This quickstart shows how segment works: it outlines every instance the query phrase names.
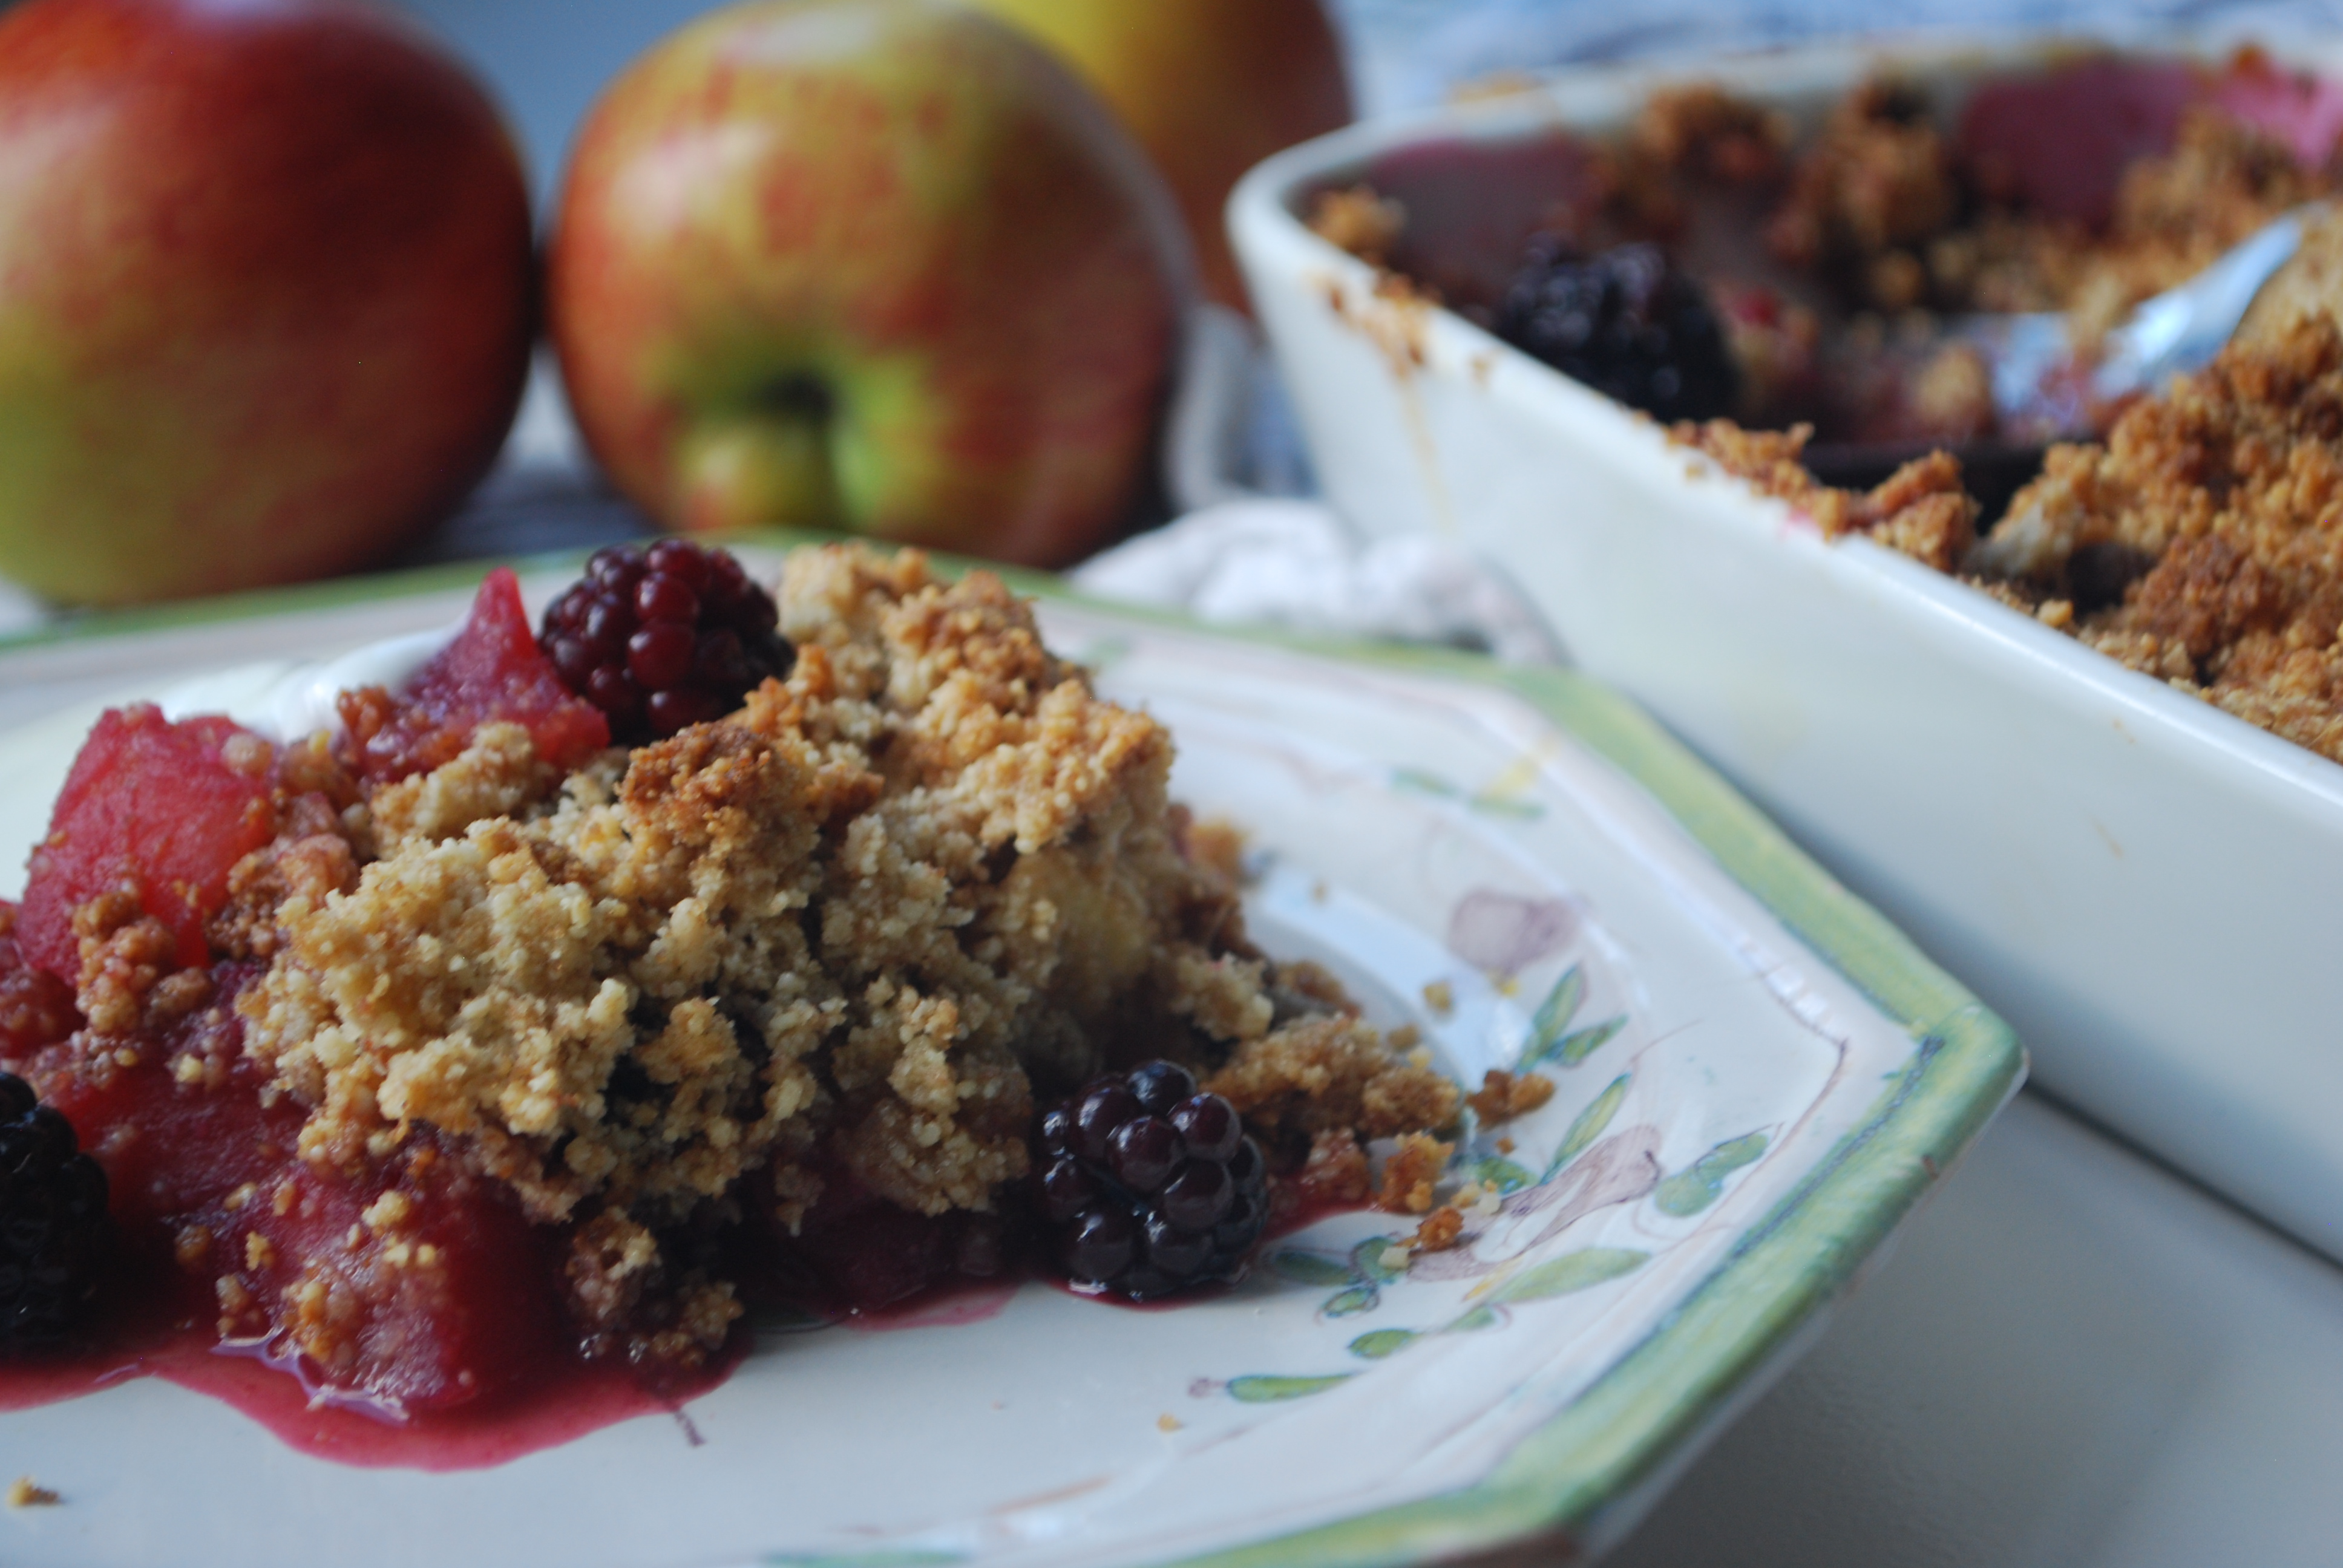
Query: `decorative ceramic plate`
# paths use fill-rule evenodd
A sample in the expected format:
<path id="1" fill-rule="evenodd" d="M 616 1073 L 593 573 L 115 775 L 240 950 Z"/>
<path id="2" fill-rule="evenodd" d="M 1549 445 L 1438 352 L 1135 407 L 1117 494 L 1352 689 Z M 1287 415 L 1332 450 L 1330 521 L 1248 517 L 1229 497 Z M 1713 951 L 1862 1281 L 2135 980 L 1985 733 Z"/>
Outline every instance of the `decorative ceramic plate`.
<path id="1" fill-rule="evenodd" d="M 1403 1563 L 1482 1552 L 1539 1535 L 1587 1551 L 1611 1541 L 1737 1399 L 1751 1392 L 2016 1086 L 2024 1058 L 2005 1028 L 1634 709 L 1576 677 L 1422 652 L 1322 651 L 1234 637 L 1051 597 L 1043 618 L 1053 645 L 1094 667 L 1106 693 L 1155 710 L 1178 739 L 1177 796 L 1249 831 L 1256 940 L 1336 968 L 1380 1023 L 1413 1022 L 1459 1077 L 1497 1066 L 1547 1074 L 1557 1091 L 1541 1111 L 1468 1141 L 1458 1156 L 1488 1191 L 1457 1248 L 1410 1254 L 1392 1244 L 1413 1226 L 1386 1213 L 1342 1213 L 1272 1241 L 1252 1278 L 1231 1292 L 1167 1310 L 1125 1311 L 1031 1283 L 870 1327 L 769 1322 L 736 1373 L 679 1413 L 636 1418 L 495 1468 L 454 1472 L 355 1468 L 297 1452 L 229 1407 L 152 1377 L 0 1418 L 6 1460 L 66 1499 L 0 1520 L 9 1562 L 485 1562 L 510 1564 Z M 149 670 L 127 686 L 158 695 L 212 663 L 324 656 L 361 638 L 452 621 L 466 598 L 456 589 L 378 581 L 236 619 L 0 652 L 0 686 Z M 0 736 L 0 894 L 20 885 L 22 859 L 94 703 Z M 539 600 L 567 575 L 548 568 L 528 579 Z"/>

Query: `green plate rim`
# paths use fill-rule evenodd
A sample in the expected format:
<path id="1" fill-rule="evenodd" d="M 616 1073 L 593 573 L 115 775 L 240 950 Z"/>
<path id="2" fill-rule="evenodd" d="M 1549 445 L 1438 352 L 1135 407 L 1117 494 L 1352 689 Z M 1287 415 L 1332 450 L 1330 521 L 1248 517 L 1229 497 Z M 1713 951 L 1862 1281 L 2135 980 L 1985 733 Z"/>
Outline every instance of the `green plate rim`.
<path id="1" fill-rule="evenodd" d="M 1543 1535 L 1583 1542 L 1604 1527 L 1604 1510 L 1654 1479 L 1857 1273 L 1887 1233 L 1958 1159 L 2024 1079 L 2026 1053 L 2006 1025 L 1815 862 L 1704 762 L 1629 700 L 1568 669 L 1502 665 L 1473 653 L 1210 625 L 1180 614 L 1088 598 L 1045 573 L 995 568 L 1020 591 L 1085 606 L 1122 618 L 1503 690 L 1604 758 L 1651 794 L 1723 868 L 1810 949 L 1914 1036 L 1915 1051 L 1855 1130 L 1755 1227 L 1691 1295 L 1562 1412 L 1521 1441 L 1483 1481 L 1438 1495 L 1177 1561 L 1184 1568 L 1381 1568 L 1481 1553 Z M 498 561 L 475 560 L 127 611 L 98 612 L 0 639 L 0 657 L 43 646 L 374 601 L 462 587 Z M 737 542 L 784 548 L 832 538 L 788 529 L 742 535 Z M 570 550 L 508 560 L 520 569 L 553 569 L 586 553 Z M 937 555 L 946 570 L 976 564 Z"/>

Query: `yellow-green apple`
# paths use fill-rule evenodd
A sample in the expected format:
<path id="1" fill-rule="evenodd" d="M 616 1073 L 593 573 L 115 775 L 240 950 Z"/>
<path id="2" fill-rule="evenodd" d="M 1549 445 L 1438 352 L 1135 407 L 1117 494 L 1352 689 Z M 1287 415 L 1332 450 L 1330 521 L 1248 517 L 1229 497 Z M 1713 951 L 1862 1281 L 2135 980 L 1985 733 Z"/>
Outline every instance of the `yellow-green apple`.
<path id="1" fill-rule="evenodd" d="M 178 596 L 319 576 L 376 560 L 449 508 L 492 461 L 518 400 L 533 326 L 533 260 L 526 189 L 518 156 L 493 106 L 459 67 L 407 25 L 367 8 L 305 0 L 31 0 L 0 16 L 0 571 L 59 601 L 101 603 Z"/>
<path id="2" fill-rule="evenodd" d="M 1237 177 L 1270 154 L 1348 123 L 1353 111 L 1338 41 L 1319 0 L 967 0 L 979 8 L 1015 23 L 1051 45 L 1110 103 L 1168 177 L 1191 231 L 1204 291 L 1221 303 L 1245 309 L 1244 288 L 1225 236 L 1223 207 Z"/>
<path id="3" fill-rule="evenodd" d="M 1018 562 L 1058 565 L 1094 548 L 1124 518 L 1144 474 L 1187 277 L 1184 243 L 1169 194 L 1108 109 L 1040 46 L 1004 25 L 939 0 L 765 0 L 713 13 L 666 39 L 614 82 L 580 129 L 548 249 L 548 323 L 580 431 L 613 481 L 669 527 L 701 532 L 769 523 L 843 527 Z"/>

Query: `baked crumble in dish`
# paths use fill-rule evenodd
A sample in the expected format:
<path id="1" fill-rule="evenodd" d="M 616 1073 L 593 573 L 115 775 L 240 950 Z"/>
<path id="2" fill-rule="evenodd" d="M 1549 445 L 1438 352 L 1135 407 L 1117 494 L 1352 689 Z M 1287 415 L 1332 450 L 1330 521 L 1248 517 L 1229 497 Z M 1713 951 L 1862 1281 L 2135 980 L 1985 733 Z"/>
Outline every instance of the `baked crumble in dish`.
<path id="1" fill-rule="evenodd" d="M 1422 1150 L 1460 1117 L 1461 1093 L 1403 1034 L 1386 1039 L 1316 965 L 1277 962 L 1246 940 L 1230 832 L 1192 820 L 1166 794 L 1172 741 L 1152 718 L 1106 701 L 1041 642 L 1030 608 L 986 572 L 941 581 L 920 555 L 841 547 L 796 553 L 770 598 L 724 554 L 671 541 L 603 552 L 533 634 L 510 572 L 491 573 L 456 638 L 400 685 L 343 693 L 338 727 L 290 739 L 139 705 L 106 713 L 74 764 L 17 908 L 0 904 L 0 1063 L 41 1100 L 0 1085 L 0 1113 L 43 1117 L 48 1148 L 102 1203 L 41 1211 L 61 1248 L 35 1304 L 59 1322 L 45 1349 L 126 1289 L 176 1292 L 218 1343 L 266 1358 L 325 1397 L 403 1418 L 488 1401 L 545 1365 L 583 1361 L 681 1375 L 720 1363 L 760 1292 L 865 1307 L 1029 1262 L 1090 1292 L 1144 1300 L 1234 1276 L 1281 1212 L 1369 1196 L 1369 1145 Z"/>
<path id="2" fill-rule="evenodd" d="M 2105 442 L 2053 447 L 2041 477 L 2019 492 L 2004 518 L 1958 565 L 1963 578 L 2115 659 L 2329 759 L 2343 763 L 2343 333 L 2332 317 L 2318 314 L 2233 342 L 2210 367 L 2126 411 Z"/>
<path id="3" fill-rule="evenodd" d="M 2108 331 L 2138 302 L 2179 284 L 2290 209 L 2336 194 L 2343 88 L 2291 73 L 2250 49 L 2217 65 L 2150 56 L 2087 55 L 1976 83 L 1955 100 L 1926 81 L 1887 74 L 1858 85 L 1803 127 L 1783 110 L 1698 81 L 1655 90 L 1614 136 L 1553 132 L 1515 144 L 1423 144 L 1384 156 L 1352 183 L 1320 191 L 1303 216 L 1320 235 L 1558 369 L 1662 420 L 1730 418 L 1749 428 L 1813 427 L 1813 447 L 1836 468 L 1858 467 L 1861 450 L 1945 443 L 1984 448 L 2104 432 L 2120 408 L 2093 399 L 2085 370 Z M 1992 366 L 1975 342 L 1943 328 L 1948 317 L 2061 311 L 2085 363 L 2054 368 L 2023 400 L 1996 399 Z"/>
<path id="4" fill-rule="evenodd" d="M 2343 763 L 2343 327 L 2326 311 L 2264 312 L 2261 306 L 2212 365 L 2127 407 L 2104 441 L 2057 444 L 1990 528 L 1978 528 L 1979 505 L 1962 487 L 1959 462 L 1943 451 L 1913 461 L 1867 493 L 1823 485 L 1797 460 L 1805 434 L 1749 431 L 1725 421 L 1681 426 L 1673 433 L 1764 493 L 1787 500 L 1827 537 L 1859 533 L 1959 579 L 2137 670 L 2331 759 Z"/>
<path id="5" fill-rule="evenodd" d="M 1670 437 L 1794 509 L 1828 538 L 1857 534 L 1960 579 L 2128 666 L 2331 759 L 2343 761 L 2343 554 L 2335 500 L 2343 467 L 2343 215 L 2317 218 L 2213 366 L 2143 395 L 2100 402 L 2087 394 L 2091 354 L 2135 304 L 2180 284 L 2281 216 L 2343 187 L 2343 89 L 2245 50 L 2218 65 L 2100 54 L 1980 82 L 1949 112 L 1924 83 L 1883 75 L 1843 95 L 1803 137 L 1783 112 L 1698 82 L 1654 91 L 1615 138 L 1556 133 L 1487 150 L 1423 143 L 1386 155 L 1363 182 L 1320 190 L 1305 216 L 1318 235 L 1378 266 L 1386 298 L 1445 305 L 1555 368 L 1668 425 Z M 1973 347 L 1938 329 L 1950 316 L 2060 311 L 2083 357 L 2031 407 L 1996 407 L 1988 368 Z"/>

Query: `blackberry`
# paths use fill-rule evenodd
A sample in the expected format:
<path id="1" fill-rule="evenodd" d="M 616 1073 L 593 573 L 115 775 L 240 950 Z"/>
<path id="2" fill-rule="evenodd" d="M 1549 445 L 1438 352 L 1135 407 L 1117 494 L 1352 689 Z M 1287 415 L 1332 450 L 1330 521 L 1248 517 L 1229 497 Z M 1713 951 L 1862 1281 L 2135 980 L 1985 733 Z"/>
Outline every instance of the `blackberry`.
<path id="1" fill-rule="evenodd" d="M 39 1102 L 30 1086 L 13 1075 L 0 1072 L 0 1357 L 37 1354 L 64 1349 L 95 1291 L 96 1271 L 108 1236 L 106 1177 L 95 1161 L 77 1151 L 75 1133 L 64 1116 Z"/>
<path id="2" fill-rule="evenodd" d="M 1199 1282 L 1238 1278 L 1267 1221 L 1266 1167 L 1259 1146 L 1245 1134 L 1240 1116 L 1223 1097 L 1198 1091 L 1193 1076 L 1175 1064 L 1158 1060 L 1120 1076 L 1101 1077 L 1042 1118 L 1040 1207 L 1058 1233 L 1061 1263 L 1076 1286 L 1144 1302 Z"/>
<path id="3" fill-rule="evenodd" d="M 729 712 L 764 678 L 787 674 L 795 650 L 777 631 L 778 609 L 770 595 L 750 580 L 730 553 L 670 538 L 649 547 L 619 546 L 598 550 L 588 562 L 586 575 L 548 608 L 539 638 L 565 682 L 608 716 L 614 739 L 631 744 L 661 738 Z"/>
<path id="4" fill-rule="evenodd" d="M 1715 311 L 1701 285 L 1674 268 L 1657 246 L 1632 243 L 1583 257 L 1550 234 L 1536 236 L 1502 297 L 1492 326 L 1495 335 L 1574 379 L 1663 420 L 1709 418 L 1729 413 L 1735 404 L 1739 377 Z"/>

